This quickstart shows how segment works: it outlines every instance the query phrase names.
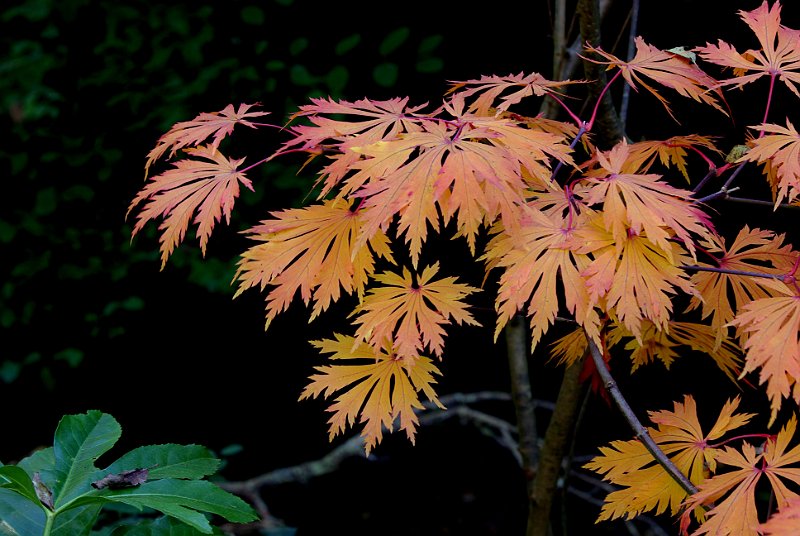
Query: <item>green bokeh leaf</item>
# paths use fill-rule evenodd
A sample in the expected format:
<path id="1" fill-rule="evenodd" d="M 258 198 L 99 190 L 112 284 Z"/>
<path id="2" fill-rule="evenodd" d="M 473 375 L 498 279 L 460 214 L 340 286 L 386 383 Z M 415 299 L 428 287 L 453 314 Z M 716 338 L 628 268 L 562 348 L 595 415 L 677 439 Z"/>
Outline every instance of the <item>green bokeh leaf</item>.
<path id="1" fill-rule="evenodd" d="M 358 45 L 361 39 L 361 34 L 355 33 L 341 40 L 336 44 L 335 49 L 335 53 L 340 56 L 346 53 L 351 50 Z"/>
<path id="2" fill-rule="evenodd" d="M 402 45 L 408 38 L 410 34 L 410 31 L 408 27 L 400 27 L 388 34 L 381 43 L 379 47 L 379 51 L 381 55 L 388 55 Z"/>
<path id="3" fill-rule="evenodd" d="M 376 83 L 384 87 L 390 87 L 394 86 L 397 80 L 399 72 L 398 66 L 394 63 L 385 62 L 377 65 L 373 71 L 373 78 Z"/>
<path id="4" fill-rule="evenodd" d="M 253 5 L 249 5 L 242 8 L 240 13 L 242 21 L 247 24 L 256 25 L 256 26 L 264 24 L 265 18 L 264 12 L 259 6 Z"/>
<path id="5" fill-rule="evenodd" d="M 442 59 L 438 58 L 427 58 L 416 63 L 416 71 L 423 73 L 433 73 L 441 71 L 444 67 L 444 63 Z"/>

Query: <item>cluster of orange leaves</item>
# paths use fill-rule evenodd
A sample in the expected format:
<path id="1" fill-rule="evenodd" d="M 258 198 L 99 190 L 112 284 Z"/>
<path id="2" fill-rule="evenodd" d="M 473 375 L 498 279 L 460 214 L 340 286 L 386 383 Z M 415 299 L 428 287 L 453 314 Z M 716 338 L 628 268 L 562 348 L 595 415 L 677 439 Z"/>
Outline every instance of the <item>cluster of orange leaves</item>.
<path id="1" fill-rule="evenodd" d="M 798 255 L 780 234 L 745 226 L 730 245 L 716 232 L 705 209 L 690 190 L 670 185 L 654 168 L 676 169 L 688 180 L 688 155 L 697 151 L 721 154 L 712 138 L 694 134 L 634 143 L 623 140 L 604 152 L 582 138 L 589 155 L 581 162 L 574 147 L 579 125 L 538 117 L 522 117 L 509 110 L 527 97 L 559 96 L 573 81 L 550 81 L 537 74 L 494 76 L 454 83 L 439 109 L 425 111 L 403 99 L 349 101 L 318 98 L 301 107 L 285 130 L 292 137 L 264 161 L 297 152 L 324 159 L 315 185 L 320 197 L 309 206 L 278 211 L 247 232 L 256 243 L 244 252 L 237 268 L 238 293 L 255 286 L 266 292 L 266 326 L 299 295 L 315 318 L 344 296 L 355 297 L 351 334 L 312 342 L 332 363 L 318 368 L 300 397 L 335 396 L 329 421 L 331 438 L 360 421 L 368 453 L 396 423 L 413 442 L 422 396 L 439 405 L 433 386 L 439 371 L 430 355 L 441 358 L 448 324 L 478 325 L 464 301 L 476 288 L 439 274 L 439 262 L 419 267 L 428 235 L 452 226 L 488 272 L 499 271 L 495 337 L 520 310 L 529 318 L 533 351 L 559 315 L 569 314 L 580 328 L 553 344 L 551 354 L 571 363 L 584 355 L 589 339 L 605 349 L 623 343 L 635 368 L 657 359 L 670 366 L 682 346 L 708 353 L 732 380 L 756 370 L 772 404 L 772 422 L 786 397 L 800 401 L 800 298 L 794 277 Z M 701 524 L 694 534 L 789 534 L 779 528 L 797 517 L 797 496 L 778 477 L 800 483 L 800 470 L 784 467 L 800 460 L 798 448 L 785 451 L 796 427 L 794 418 L 759 450 L 745 442 L 740 450 L 710 444 L 752 417 L 735 413 L 738 401 L 727 403 L 711 432 L 702 434 L 690 396 L 672 412 L 652 413 L 654 439 L 701 490 L 691 498 L 657 466 L 639 441 L 614 442 L 587 466 L 624 488 L 610 494 L 600 518 L 632 517 L 648 510 L 682 512 L 685 531 L 693 510 Z M 241 185 L 253 189 L 242 160 L 220 154 L 219 144 L 239 124 L 255 128 L 264 112 L 247 103 L 176 124 L 148 155 L 146 170 L 158 159 L 183 151 L 189 156 L 151 178 L 130 205 L 129 213 L 139 205 L 133 235 L 149 221 L 160 217 L 162 268 L 193 222 L 204 254 L 215 223 L 229 218 Z M 740 52 L 723 41 L 694 49 L 707 62 L 734 69 L 732 78 L 719 81 L 703 71 L 689 54 L 659 49 L 637 38 L 635 56 L 628 62 L 593 46 L 586 50 L 633 87 L 647 89 L 672 113 L 654 83 L 725 113 L 722 88 L 748 84 L 764 76 L 784 83 L 796 96 L 800 73 L 800 32 L 780 25 L 779 3 L 739 14 L 756 34 L 761 48 Z M 800 137 L 788 119 L 785 127 L 768 123 L 751 127 L 761 134 L 734 164 L 762 163 L 777 206 L 800 198 Z M 753 489 L 761 474 L 767 476 L 781 510 L 767 525 L 758 525 Z M 697 322 L 674 320 L 673 299 L 680 294 L 691 298 L 687 312 L 699 309 Z M 404 247 L 411 266 L 399 266 L 393 256 Z M 566 167 L 567 179 L 556 176 L 554 163 Z M 486 232 L 489 239 L 481 252 L 477 240 Z M 717 474 L 717 463 L 735 469 Z M 759 272 L 760 278 L 729 271 Z M 698 266 L 730 272 L 697 271 Z"/>

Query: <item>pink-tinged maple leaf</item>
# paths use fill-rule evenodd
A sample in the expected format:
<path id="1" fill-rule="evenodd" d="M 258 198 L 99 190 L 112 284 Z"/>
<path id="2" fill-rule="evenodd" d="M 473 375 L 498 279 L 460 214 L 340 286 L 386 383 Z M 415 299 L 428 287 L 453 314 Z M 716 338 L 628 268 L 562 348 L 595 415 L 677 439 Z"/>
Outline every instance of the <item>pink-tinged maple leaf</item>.
<path id="1" fill-rule="evenodd" d="M 307 151 L 314 155 L 320 154 L 325 148 L 330 162 L 320 171 L 317 183 L 323 184 L 319 197 L 321 199 L 337 186 L 361 155 L 351 148 L 366 146 L 382 140 L 393 140 L 400 134 L 421 131 L 417 112 L 426 105 L 408 106 L 408 98 L 398 98 L 382 101 L 363 99 L 353 102 L 321 98 L 311 98 L 312 104 L 303 105 L 291 118 L 306 118 L 312 125 L 297 125 L 290 128 L 294 137 L 285 143 L 274 156 L 293 151 Z"/>
<path id="2" fill-rule="evenodd" d="M 759 368 L 759 384 L 767 384 L 766 392 L 771 402 L 771 424 L 780 408 L 782 399 L 792 395 L 796 402 L 800 402 L 800 296 L 795 295 L 789 287 L 784 286 L 784 295 L 753 300 L 742 307 L 734 319 L 728 324 L 737 327 L 737 334 L 747 336 L 743 346 L 746 353 L 746 360 L 742 375 Z"/>
<path id="3" fill-rule="evenodd" d="M 468 311 L 462 299 L 479 289 L 456 282 L 457 278 L 449 277 L 433 280 L 439 268 L 438 261 L 424 270 L 414 278 L 408 269 L 404 269 L 402 275 L 388 271 L 373 277 L 378 284 L 370 289 L 362 302 L 352 314 L 357 316 L 353 323 L 357 325 L 356 340 L 367 342 L 376 349 L 390 344 L 401 359 L 416 356 L 426 347 L 440 358 L 444 347 L 444 326 L 453 322 L 459 324 L 480 325 Z"/>
<path id="4" fill-rule="evenodd" d="M 399 428 L 405 432 L 413 444 L 418 419 L 414 409 L 423 409 L 418 393 L 422 391 L 429 401 L 444 409 L 432 387 L 436 382 L 433 374 L 441 374 L 430 358 L 422 356 L 399 357 L 390 349 L 377 349 L 352 337 L 335 334 L 336 340 L 324 339 L 311 343 L 323 353 L 332 354 L 329 359 L 342 360 L 347 364 L 315 367 L 318 373 L 311 376 L 311 382 L 302 392 L 300 400 L 321 395 L 327 398 L 338 392 L 335 402 L 327 410 L 333 414 L 329 420 L 329 435 L 331 440 L 348 426 L 353 426 L 357 418 L 365 425 L 360 434 L 365 438 L 366 455 L 383 439 L 383 426 L 392 431 L 395 420 L 399 420 Z"/>
<path id="5" fill-rule="evenodd" d="M 717 84 L 716 80 L 704 72 L 688 58 L 675 53 L 661 50 L 644 42 L 641 37 L 635 37 L 636 55 L 629 61 L 624 61 L 601 49 L 586 45 L 587 50 L 598 54 L 608 61 L 589 59 L 589 61 L 604 65 L 609 69 L 616 67 L 620 68 L 623 77 L 632 88 L 637 89 L 637 84 L 642 86 L 658 99 L 670 115 L 674 118 L 667 99 L 662 96 L 644 81 L 643 76 L 675 90 L 678 94 L 712 106 L 721 112 L 725 113 L 709 90 Z M 715 93 L 722 99 L 721 92 L 717 89 Z"/>
<path id="6" fill-rule="evenodd" d="M 795 84 L 800 82 L 800 72 L 792 72 L 800 69 L 800 32 L 786 27 L 780 24 L 781 5 L 777 1 L 770 7 L 766 0 L 758 7 L 751 11 L 739 11 L 740 16 L 756 35 L 761 46 L 760 50 L 749 50 L 740 55 L 735 48 L 720 39 L 717 45 L 710 44 L 694 49 L 702 59 L 721 66 L 734 68 L 739 76 L 721 81 L 716 86 L 726 86 L 733 85 L 740 87 L 764 76 L 777 76 L 799 98 L 800 94 Z"/>
<path id="7" fill-rule="evenodd" d="M 761 163 L 770 163 L 765 171 L 775 174 L 775 181 L 770 181 L 773 191 L 775 209 L 785 199 L 790 203 L 800 198 L 800 135 L 790 121 L 786 119 L 787 127 L 774 124 L 768 124 L 752 127 L 768 134 L 754 140 L 750 143 L 751 147 L 738 161 L 755 161 Z"/>
<path id="8" fill-rule="evenodd" d="M 673 187 L 661 180 L 660 175 L 629 173 L 625 172 L 631 149 L 625 139 L 607 152 L 598 152 L 597 157 L 600 168 L 584 179 L 592 185 L 583 200 L 589 205 L 603 203 L 603 221 L 619 245 L 627 235 L 645 233 L 650 241 L 654 243 L 669 257 L 672 247 L 670 240 L 674 237 L 678 238 L 693 256 L 695 251 L 694 237 L 710 237 L 712 225 L 707 215 L 693 204 L 690 191 Z"/>
<path id="9" fill-rule="evenodd" d="M 760 531 L 766 536 L 796 536 L 800 527 L 800 497 L 796 497 L 788 502 L 785 506 L 779 509 L 777 513 L 773 514 L 766 522 L 760 526 Z"/>
<path id="10" fill-rule="evenodd" d="M 255 124 L 245 119 L 267 115 L 270 112 L 262 112 L 248 111 L 254 106 L 259 106 L 260 102 L 252 104 L 240 104 L 236 111 L 231 103 L 219 112 L 201 113 L 192 120 L 177 123 L 166 133 L 160 137 L 155 148 L 150 151 L 145 167 L 146 176 L 151 164 L 169 150 L 171 158 L 180 149 L 189 146 L 196 146 L 208 138 L 213 136 L 210 147 L 217 149 L 222 139 L 232 132 L 236 124 L 241 124 L 255 129 Z"/>
<path id="11" fill-rule="evenodd" d="M 158 227 L 163 231 L 160 237 L 162 269 L 173 250 L 182 241 L 193 214 L 197 211 L 194 221 L 198 226 L 196 235 L 200 240 L 201 251 L 205 255 L 207 243 L 216 222 L 220 221 L 223 214 L 228 224 L 235 200 L 239 193 L 239 182 L 252 191 L 252 184 L 238 168 L 245 159 L 229 160 L 212 146 L 201 146 L 184 150 L 190 155 L 199 159 L 185 159 L 175 162 L 173 168 L 151 178 L 130 204 L 128 214 L 142 201 L 147 201 L 138 214 L 132 237 L 140 231 L 147 221 L 162 217 L 165 221 Z"/>
<path id="12" fill-rule="evenodd" d="M 491 109 L 500 95 L 507 91 L 512 92 L 502 96 L 500 104 L 496 106 L 496 111 L 505 111 L 511 106 L 517 104 L 524 98 L 532 96 L 540 97 L 549 94 L 557 94 L 556 89 L 571 84 L 585 82 L 572 80 L 558 81 L 548 80 L 538 73 L 533 73 L 526 75 L 521 73 L 514 75 L 510 74 L 505 76 L 481 76 L 478 80 L 456 81 L 451 82 L 452 86 L 448 93 L 457 92 L 465 99 L 479 93 L 479 95 L 470 106 L 468 110 L 479 115 L 489 115 Z"/>
<path id="13" fill-rule="evenodd" d="M 247 231 L 253 239 L 262 242 L 243 253 L 236 276 L 241 283 L 236 295 L 251 287 L 272 287 L 267 296 L 267 327 L 280 312 L 286 310 L 298 291 L 305 304 L 314 302 L 310 320 L 314 319 L 332 303 L 338 300 L 342 290 L 349 294 L 356 293 L 360 300 L 363 296 L 368 279 L 375 269 L 375 255 L 393 262 L 388 239 L 384 233 L 378 231 L 364 246 L 356 246 L 356 239 L 361 233 L 363 222 L 357 211 L 351 210 L 345 201 L 328 200 L 321 204 L 271 213 L 274 217 Z"/>

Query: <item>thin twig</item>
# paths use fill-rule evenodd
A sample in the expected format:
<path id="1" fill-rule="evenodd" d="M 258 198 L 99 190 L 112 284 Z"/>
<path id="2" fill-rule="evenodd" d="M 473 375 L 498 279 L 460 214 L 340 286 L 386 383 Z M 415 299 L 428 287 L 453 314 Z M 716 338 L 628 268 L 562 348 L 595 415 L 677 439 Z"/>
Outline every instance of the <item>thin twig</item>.
<path id="1" fill-rule="evenodd" d="M 764 200 L 747 198 L 732 196 L 729 195 L 724 198 L 725 201 L 737 202 L 740 203 L 764 206 L 781 209 L 800 209 L 800 205 L 791 204 L 785 203 L 778 204 L 777 208 L 774 202 Z"/>
<path id="2" fill-rule="evenodd" d="M 605 362 L 602 353 L 593 340 L 587 338 L 590 352 L 597 370 L 601 377 L 607 390 L 622 414 L 635 433 L 637 439 L 641 441 L 660 466 L 690 495 L 697 493 L 697 489 L 688 479 L 671 461 L 654 441 L 647 430 L 638 419 L 630 406 L 622 395 Z"/>

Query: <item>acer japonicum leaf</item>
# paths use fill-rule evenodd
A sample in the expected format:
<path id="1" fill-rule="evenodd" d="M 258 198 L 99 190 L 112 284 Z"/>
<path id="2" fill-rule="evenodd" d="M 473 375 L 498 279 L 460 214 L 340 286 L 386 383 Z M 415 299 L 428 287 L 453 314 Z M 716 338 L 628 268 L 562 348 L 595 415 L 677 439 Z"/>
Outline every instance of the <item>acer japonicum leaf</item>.
<path id="1" fill-rule="evenodd" d="M 681 95 L 709 105 L 723 113 L 726 113 L 714 97 L 713 93 L 724 101 L 721 91 L 715 88 L 718 82 L 702 70 L 688 58 L 674 52 L 664 51 L 646 43 L 641 37 L 635 37 L 636 55 L 629 61 L 624 61 L 598 47 L 587 45 L 586 49 L 603 57 L 607 61 L 585 58 L 589 61 L 607 66 L 607 70 L 617 67 L 621 70 L 622 76 L 631 87 L 638 91 L 637 85 L 643 87 L 659 100 L 673 119 L 675 119 L 668 102 L 657 90 L 646 83 L 643 76 L 664 86 L 671 88 Z"/>
<path id="2" fill-rule="evenodd" d="M 149 468 L 139 468 L 125 471 L 118 473 L 112 473 L 108 474 L 102 478 L 92 482 L 91 485 L 96 489 L 102 489 L 107 488 L 112 489 L 120 489 L 139 486 L 148 480 Z"/>
<path id="3" fill-rule="evenodd" d="M 785 127 L 773 124 L 768 124 L 750 127 L 767 134 L 750 142 L 750 149 L 737 162 L 753 161 L 770 165 L 764 168 L 767 174 L 774 174 L 774 180 L 769 180 L 772 190 L 775 208 L 785 199 L 789 203 L 796 201 L 800 195 L 800 136 L 791 122 L 787 118 Z M 800 56 L 797 61 L 800 65 Z"/>
<path id="4" fill-rule="evenodd" d="M 414 442 L 418 419 L 414 410 L 423 408 L 418 394 L 421 390 L 428 400 L 444 410 L 432 387 L 435 383 L 434 374 L 441 374 L 430 358 L 422 356 L 399 357 L 392 347 L 377 349 L 352 337 L 335 334 L 335 340 L 328 339 L 312 341 L 312 345 L 337 362 L 329 366 L 314 367 L 319 373 L 311 376 L 311 381 L 303 391 L 300 400 L 321 396 L 328 398 L 338 392 L 335 402 L 326 410 L 334 414 L 328 421 L 330 425 L 329 434 L 331 440 L 349 426 L 353 426 L 357 419 L 364 424 L 361 434 L 365 440 L 366 455 L 383 439 L 383 426 L 392 432 L 395 420 L 399 420 L 399 429 L 405 431 L 409 441 Z"/>
<path id="5" fill-rule="evenodd" d="M 699 491 L 685 501 L 686 510 L 681 519 L 682 534 L 687 534 L 690 521 L 687 513 L 696 507 L 714 503 L 715 505 L 707 514 L 706 520 L 691 535 L 696 536 L 710 534 L 721 536 L 754 536 L 761 534 L 756 503 L 756 493 L 762 477 L 766 477 L 778 509 L 782 509 L 792 500 L 799 496 L 787 487 L 786 483 L 800 484 L 800 468 L 787 467 L 800 461 L 800 447 L 796 446 L 787 451 L 796 429 L 796 418 L 793 414 L 775 438 L 768 439 L 761 450 L 747 442 L 743 443 L 740 451 L 728 446 L 714 455 L 716 464 L 733 468 L 724 472 L 717 469 L 717 474 L 698 485 Z"/>
<path id="6" fill-rule="evenodd" d="M 736 312 L 752 300 L 776 296 L 778 291 L 784 285 L 774 280 L 730 273 L 699 271 L 692 275 L 692 282 L 700 295 L 691 298 L 687 312 L 701 307 L 702 320 L 711 317 L 710 327 L 717 333 L 717 345 L 725 337 L 728 330 L 727 325 L 734 317 Z M 791 245 L 784 245 L 784 234 L 777 235 L 771 231 L 758 229 L 751 229 L 746 224 L 739 232 L 731 245 L 727 248 L 722 237 L 713 235 L 704 249 L 716 258 L 713 263 L 698 262 L 699 266 L 725 269 L 729 270 L 770 274 L 777 276 L 788 273 L 791 269 L 798 254 L 792 250 Z"/>
<path id="7" fill-rule="evenodd" d="M 506 323 L 527 303 L 526 315 L 530 318 L 532 352 L 555 320 L 561 301 L 590 337 L 599 342 L 599 316 L 592 306 L 586 283 L 581 274 L 591 263 L 591 257 L 576 252 L 573 231 L 561 216 L 547 216 L 535 209 L 524 212 L 517 231 L 511 234 L 500 228 L 495 230 L 496 234 L 487 245 L 485 254 L 479 259 L 487 262 L 487 272 L 494 268 L 502 269 L 495 306 L 498 314 L 494 335 L 496 340 Z M 564 298 L 559 300 L 560 290 Z"/>
<path id="8" fill-rule="evenodd" d="M 479 96 L 470 104 L 469 111 L 482 115 L 492 115 L 492 107 L 496 108 L 498 112 L 507 111 L 509 107 L 519 103 L 522 99 L 532 96 L 541 97 L 550 94 L 559 94 L 557 89 L 568 85 L 586 82 L 581 80 L 552 81 L 535 72 L 525 76 L 522 72 L 516 75 L 512 74 L 504 76 L 492 75 L 488 76 L 484 75 L 477 79 L 462 81 L 451 81 L 451 87 L 447 93 L 458 92 L 464 99 L 477 95 Z M 498 97 L 501 102 L 495 106 Z"/>
<path id="9" fill-rule="evenodd" d="M 717 82 L 717 87 L 733 85 L 739 87 L 752 82 L 763 76 L 778 77 L 795 95 L 800 96 L 796 85 L 800 80 L 800 55 L 800 31 L 781 26 L 781 6 L 779 2 L 774 2 L 771 8 L 766 0 L 758 7 L 751 11 L 738 10 L 739 15 L 755 34 L 760 44 L 760 50 L 751 49 L 741 54 L 731 45 L 719 39 L 717 45 L 709 44 L 694 49 L 703 60 L 726 67 L 733 68 L 738 76 Z"/>
<path id="10" fill-rule="evenodd" d="M 382 231 L 377 231 L 364 246 L 356 246 L 357 237 L 361 236 L 364 220 L 358 211 L 351 210 L 345 201 L 328 200 L 321 204 L 271 213 L 273 217 L 248 230 L 252 239 L 263 242 L 243 252 L 236 275 L 240 283 L 236 296 L 251 287 L 271 288 L 266 297 L 267 302 L 266 327 L 281 312 L 286 310 L 298 291 L 305 304 L 314 303 L 310 318 L 313 319 L 341 297 L 341 291 L 363 297 L 368 279 L 374 273 L 376 256 L 394 262 L 388 239 Z"/>
<path id="11" fill-rule="evenodd" d="M 768 521 L 760 526 L 761 535 L 770 536 L 795 536 L 800 525 L 800 496 L 790 500 L 774 514 L 770 517 Z"/>
<path id="12" fill-rule="evenodd" d="M 350 315 L 356 317 L 353 323 L 358 326 L 355 337 L 359 344 L 363 341 L 372 346 L 376 352 L 388 347 L 396 354 L 398 359 L 412 359 L 426 349 L 441 357 L 444 347 L 445 326 L 452 323 L 480 326 L 467 310 L 463 299 L 479 289 L 457 282 L 456 276 L 433 280 L 439 268 L 438 262 L 422 270 L 421 274 L 413 276 L 409 270 L 404 268 L 402 275 L 386 271 L 373 277 L 377 284 L 371 288 L 360 304 Z"/>
<path id="13" fill-rule="evenodd" d="M 246 119 L 268 115 L 269 112 L 248 111 L 254 106 L 259 106 L 260 102 L 253 104 L 240 104 L 237 111 L 231 103 L 219 112 L 201 113 L 193 120 L 176 123 L 169 131 L 160 137 L 155 148 L 148 153 L 148 157 L 145 167 L 145 177 L 151 164 L 169 150 L 170 158 L 180 149 L 190 146 L 196 146 L 213 136 L 212 142 L 208 145 L 214 149 L 218 148 L 221 141 L 232 132 L 236 124 L 242 124 L 252 128 L 257 126 Z"/>
<path id="14" fill-rule="evenodd" d="M 746 353 L 745 365 L 742 374 L 759 369 L 759 384 L 766 384 L 766 391 L 771 403 L 771 411 L 770 424 L 774 421 L 783 399 L 791 397 L 800 404 L 800 323 L 800 296 L 796 295 L 789 287 L 784 286 L 784 292 L 780 296 L 756 299 L 744 305 L 729 324 L 736 327 L 737 335 L 745 339 L 742 345 Z"/>
<path id="15" fill-rule="evenodd" d="M 657 174 L 638 174 L 628 165 L 631 147 L 624 139 L 607 152 L 597 151 L 598 168 L 587 174 L 586 181 L 590 186 L 583 199 L 588 205 L 602 204 L 602 217 L 605 227 L 610 230 L 617 244 L 624 243 L 626 236 L 644 234 L 670 259 L 674 239 L 679 240 L 694 258 L 695 251 L 694 241 L 699 238 L 708 238 L 712 237 L 713 226 L 708 216 L 693 203 L 691 191 L 673 187 L 662 180 Z"/>
<path id="16" fill-rule="evenodd" d="M 606 447 L 600 447 L 601 454 L 583 466 L 602 475 L 604 480 L 623 487 L 607 495 L 597 521 L 624 518 L 631 519 L 645 512 L 654 510 L 657 515 L 669 508 L 672 515 L 678 514 L 687 495 L 685 490 L 657 463 L 641 441 L 635 439 L 628 441 L 615 441 Z M 673 411 L 649 412 L 650 419 L 657 426 L 648 428 L 649 434 L 674 464 L 695 485 L 701 484 L 707 478 L 709 470 L 713 472 L 716 468 L 717 459 L 722 451 L 710 444 L 727 433 L 746 424 L 755 415 L 736 413 L 739 403 L 739 397 L 727 402 L 722 409 L 714 425 L 708 433 L 704 433 L 697 416 L 696 404 L 692 396 L 685 394 L 683 403 L 675 402 Z"/>
<path id="17" fill-rule="evenodd" d="M 228 223 L 241 184 L 253 191 L 252 184 L 238 168 L 245 159 L 229 160 L 212 146 L 195 147 L 184 151 L 197 159 L 183 159 L 174 163 L 173 168 L 149 179 L 148 183 L 137 195 L 128 208 L 128 214 L 141 203 L 146 202 L 137 215 L 137 221 L 132 232 L 132 237 L 136 235 L 148 221 L 161 217 L 165 219 L 159 227 L 162 232 L 160 237 L 161 269 L 175 248 L 183 239 L 193 215 L 193 222 L 198 226 L 196 235 L 199 239 L 202 252 L 205 256 L 207 243 L 216 222 L 220 221 L 223 215 Z"/>

